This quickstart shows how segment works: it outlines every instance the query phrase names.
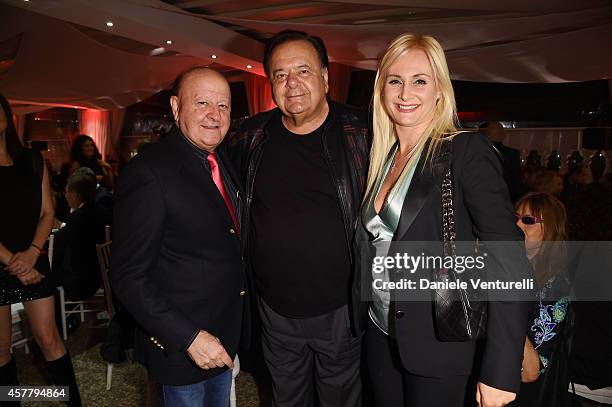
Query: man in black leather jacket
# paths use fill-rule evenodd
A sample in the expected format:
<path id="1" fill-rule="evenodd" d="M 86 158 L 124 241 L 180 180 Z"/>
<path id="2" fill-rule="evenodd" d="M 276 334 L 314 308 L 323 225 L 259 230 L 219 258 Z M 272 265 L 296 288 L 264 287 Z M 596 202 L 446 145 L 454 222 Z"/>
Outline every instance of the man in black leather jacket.
<path id="1" fill-rule="evenodd" d="M 275 35 L 266 46 L 264 65 L 278 108 L 257 115 L 243 123 L 230 145 L 246 191 L 242 234 L 245 244 L 245 254 L 256 283 L 261 321 L 263 356 L 271 373 L 275 406 L 313 406 L 316 400 L 323 406 L 361 406 L 360 357 L 361 338 L 351 333 L 348 314 L 349 280 L 353 263 L 351 248 L 355 222 L 363 195 L 368 162 L 369 134 L 366 112 L 327 100 L 328 83 L 327 56 L 322 40 L 302 32 L 286 31 Z"/>

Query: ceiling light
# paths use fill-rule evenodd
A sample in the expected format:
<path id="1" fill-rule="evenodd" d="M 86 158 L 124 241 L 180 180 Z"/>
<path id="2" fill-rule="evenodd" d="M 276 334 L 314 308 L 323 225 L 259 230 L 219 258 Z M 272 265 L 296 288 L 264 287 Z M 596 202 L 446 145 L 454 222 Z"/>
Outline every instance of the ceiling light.
<path id="1" fill-rule="evenodd" d="M 214 54 L 212 54 L 211 57 L 213 59 L 217 59 L 217 56 Z"/>
<path id="2" fill-rule="evenodd" d="M 166 44 L 168 45 L 172 45 L 173 41 L 171 40 L 166 40 Z"/>
<path id="3" fill-rule="evenodd" d="M 107 21 L 106 24 L 106 26 L 110 28 L 114 26 L 114 23 L 111 21 Z"/>
<path id="4" fill-rule="evenodd" d="M 253 68 L 252 67 L 252 65 L 249 64 L 245 66 L 248 68 L 249 69 Z"/>

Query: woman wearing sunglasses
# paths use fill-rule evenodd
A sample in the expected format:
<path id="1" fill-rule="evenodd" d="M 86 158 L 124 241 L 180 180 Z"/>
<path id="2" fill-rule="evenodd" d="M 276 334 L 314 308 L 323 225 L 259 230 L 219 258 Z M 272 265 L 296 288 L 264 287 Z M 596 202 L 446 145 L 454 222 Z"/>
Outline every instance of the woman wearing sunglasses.
<path id="1" fill-rule="evenodd" d="M 551 194 L 534 192 L 527 194 L 516 203 L 517 225 L 524 231 L 527 255 L 534 269 L 538 290 L 529 323 L 529 330 L 525 343 L 521 379 L 523 383 L 516 404 L 521 407 L 534 406 L 542 407 L 563 406 L 563 397 L 567 397 L 567 382 L 558 379 L 561 367 L 559 358 L 563 357 L 564 333 L 565 322 L 569 303 L 569 286 L 566 279 L 564 262 L 565 258 L 564 243 L 566 236 L 566 214 L 563 204 Z"/>

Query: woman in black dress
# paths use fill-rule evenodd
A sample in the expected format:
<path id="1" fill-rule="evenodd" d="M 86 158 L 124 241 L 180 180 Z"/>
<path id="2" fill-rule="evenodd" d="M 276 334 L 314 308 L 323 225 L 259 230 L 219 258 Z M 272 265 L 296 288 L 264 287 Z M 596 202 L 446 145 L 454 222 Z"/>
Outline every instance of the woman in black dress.
<path id="1" fill-rule="evenodd" d="M 90 168 L 94 173 L 98 182 L 104 185 L 107 189 L 112 190 L 114 185 L 114 179 L 111 166 L 100 158 L 102 157 L 93 139 L 89 136 L 81 134 L 73 140 L 71 151 L 71 160 L 70 175 L 79 168 L 84 167 Z"/>
<path id="2" fill-rule="evenodd" d="M 0 95 L 0 186 L 0 255 L 0 386 L 18 385 L 15 363 L 10 354 L 12 322 L 10 304 L 23 302 L 35 338 L 44 356 L 50 376 L 56 385 L 70 386 L 70 405 L 81 406 L 80 398 L 70 357 L 59 335 L 55 321 L 54 300 L 55 288 L 51 281 L 47 254 L 42 251 L 51 230 L 54 216 L 48 175 L 41 155 L 22 146 L 17 135 L 9 105 L 4 96 Z"/>

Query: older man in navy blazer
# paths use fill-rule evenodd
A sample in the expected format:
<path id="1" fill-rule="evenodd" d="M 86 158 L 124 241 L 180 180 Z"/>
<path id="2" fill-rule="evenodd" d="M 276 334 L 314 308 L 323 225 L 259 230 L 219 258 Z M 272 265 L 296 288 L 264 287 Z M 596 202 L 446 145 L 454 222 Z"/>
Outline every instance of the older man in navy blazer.
<path id="1" fill-rule="evenodd" d="M 177 79 L 170 102 L 176 125 L 172 133 L 133 159 L 125 169 L 119 180 L 117 195 L 111 265 L 111 278 L 113 291 L 138 323 L 135 346 L 135 356 L 148 370 L 150 379 L 162 384 L 165 406 L 228 406 L 233 363 L 240 341 L 246 294 L 245 266 L 241 258 L 240 232 L 238 223 L 240 207 L 238 190 L 231 169 L 217 149 L 229 129 L 231 98 L 229 85 L 223 76 L 210 69 L 199 67 L 188 70 Z"/>

